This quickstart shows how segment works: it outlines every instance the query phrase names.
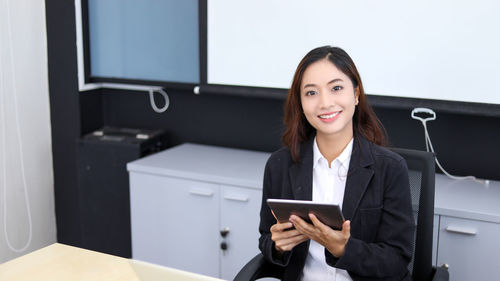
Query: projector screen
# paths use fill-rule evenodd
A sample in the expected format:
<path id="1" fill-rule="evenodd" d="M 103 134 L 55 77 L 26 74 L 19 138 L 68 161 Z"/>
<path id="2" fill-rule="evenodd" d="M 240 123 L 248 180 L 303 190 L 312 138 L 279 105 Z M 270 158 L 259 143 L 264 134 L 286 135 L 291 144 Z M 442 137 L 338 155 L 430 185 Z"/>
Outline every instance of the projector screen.
<path id="1" fill-rule="evenodd" d="M 344 0 L 259 0 L 245 1 L 223 0 L 207 0 L 207 84 L 214 84 L 278 88 L 289 88 L 294 71 L 300 60 L 307 52 L 316 47 L 326 45 L 338 46 L 346 50 L 354 60 L 362 77 L 366 92 L 374 95 L 500 104 L 500 1 L 490 0 L 467 1 L 459 0 L 408 0 Z"/>

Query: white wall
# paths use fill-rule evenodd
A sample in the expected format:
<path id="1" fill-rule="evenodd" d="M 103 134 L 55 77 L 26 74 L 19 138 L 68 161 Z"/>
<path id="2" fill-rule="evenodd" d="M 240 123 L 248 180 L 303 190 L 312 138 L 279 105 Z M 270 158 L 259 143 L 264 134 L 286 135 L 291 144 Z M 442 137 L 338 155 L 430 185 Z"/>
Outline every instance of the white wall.
<path id="1" fill-rule="evenodd" d="M 45 14 L 45 0 L 0 0 L 0 263 L 56 242 L 51 136 L 48 85 L 47 52 Z M 31 215 L 32 227 L 32 241 L 26 249 L 20 252 L 13 251 L 7 246 L 6 232 L 13 247 L 20 250 L 28 243 L 30 230 L 29 215 Z M 30 199 L 28 212 L 26 198 Z"/>

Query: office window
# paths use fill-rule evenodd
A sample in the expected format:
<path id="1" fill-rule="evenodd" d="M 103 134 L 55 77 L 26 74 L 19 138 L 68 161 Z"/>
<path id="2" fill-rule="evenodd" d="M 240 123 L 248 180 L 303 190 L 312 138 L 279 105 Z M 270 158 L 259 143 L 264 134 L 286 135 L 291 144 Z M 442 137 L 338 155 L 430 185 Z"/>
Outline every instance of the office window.
<path id="1" fill-rule="evenodd" d="M 90 78 L 106 78 L 184 83 L 200 83 L 200 77 L 198 0 L 88 0 L 88 24 L 90 56 Z"/>

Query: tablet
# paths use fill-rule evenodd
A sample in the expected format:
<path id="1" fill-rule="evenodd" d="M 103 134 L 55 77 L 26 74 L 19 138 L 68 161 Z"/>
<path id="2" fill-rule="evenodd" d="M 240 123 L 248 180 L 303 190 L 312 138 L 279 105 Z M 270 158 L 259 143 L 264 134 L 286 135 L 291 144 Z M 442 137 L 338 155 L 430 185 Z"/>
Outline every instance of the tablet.
<path id="1" fill-rule="evenodd" d="M 274 213 L 277 219 L 281 223 L 288 222 L 291 215 L 297 215 L 309 223 L 312 223 L 308 215 L 309 213 L 313 213 L 321 222 L 337 230 L 340 230 L 344 221 L 343 215 L 339 206 L 334 204 L 324 203 L 319 203 L 311 201 L 279 199 L 267 199 L 267 203 Z"/>

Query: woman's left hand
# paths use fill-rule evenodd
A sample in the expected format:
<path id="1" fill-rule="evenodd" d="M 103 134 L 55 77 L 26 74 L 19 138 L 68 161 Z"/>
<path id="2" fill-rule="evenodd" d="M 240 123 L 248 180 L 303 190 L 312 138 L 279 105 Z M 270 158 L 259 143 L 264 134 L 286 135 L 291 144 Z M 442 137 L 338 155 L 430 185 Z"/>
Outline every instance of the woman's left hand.
<path id="1" fill-rule="evenodd" d="M 324 224 L 313 214 L 308 214 L 313 224 L 308 223 L 299 217 L 294 215 L 291 216 L 290 219 L 297 231 L 308 237 L 312 239 L 323 246 L 331 253 L 336 257 L 341 257 L 344 253 L 346 245 L 350 237 L 350 220 L 344 221 L 342 226 L 342 230 L 334 230 L 328 226 Z"/>

